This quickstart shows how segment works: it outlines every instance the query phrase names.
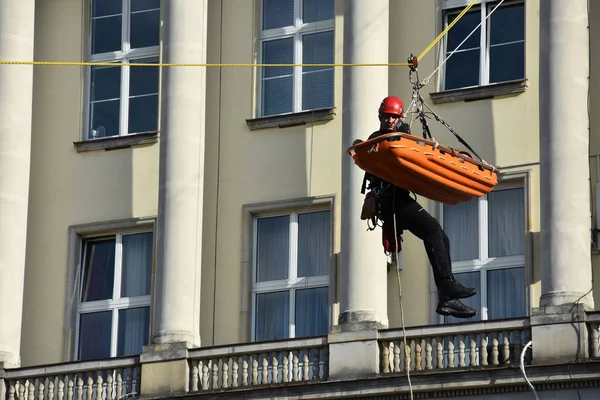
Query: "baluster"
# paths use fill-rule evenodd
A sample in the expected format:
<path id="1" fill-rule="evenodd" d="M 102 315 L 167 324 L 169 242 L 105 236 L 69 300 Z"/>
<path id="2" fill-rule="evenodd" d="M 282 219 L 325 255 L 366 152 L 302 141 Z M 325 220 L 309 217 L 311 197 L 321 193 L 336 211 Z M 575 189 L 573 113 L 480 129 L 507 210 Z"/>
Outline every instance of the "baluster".
<path id="1" fill-rule="evenodd" d="M 201 361 L 202 371 L 202 378 L 201 376 L 202 388 L 204 390 L 208 390 L 209 388 L 209 372 L 208 374 L 210 360 L 203 360 Z"/>
<path id="2" fill-rule="evenodd" d="M 64 398 L 64 376 L 62 376 L 58 378 L 58 386 L 57 399 L 59 400 L 63 400 Z"/>
<path id="3" fill-rule="evenodd" d="M 383 349 L 382 350 L 382 363 L 383 373 L 389 373 L 390 371 L 390 357 L 389 342 L 385 341 L 382 344 Z"/>
<path id="4" fill-rule="evenodd" d="M 493 333 L 492 336 L 492 365 L 498 365 L 499 363 L 499 359 L 498 361 L 499 356 L 499 352 L 498 345 L 499 344 L 498 337 L 498 333 Z"/>
<path id="5" fill-rule="evenodd" d="M 44 400 L 44 383 L 41 382 L 41 380 L 38 384 L 38 400 Z"/>
<path id="6" fill-rule="evenodd" d="M 94 384 L 93 380 L 91 376 L 88 376 L 87 385 L 86 390 L 87 390 L 86 394 L 87 396 L 87 400 L 92 400 L 93 398 L 93 384 Z"/>
<path id="7" fill-rule="evenodd" d="M 78 400 L 82 400 L 83 398 L 83 387 L 84 383 L 83 380 L 81 376 L 78 376 L 77 381 L 77 398 Z M 120 398 L 120 391 L 118 394 Z M 118 388 L 120 388 L 119 385 Z"/>
<path id="8" fill-rule="evenodd" d="M 54 383 L 52 377 L 48 377 L 48 395 L 47 400 L 54 400 Z"/>
<path id="9" fill-rule="evenodd" d="M 417 342 L 415 345 L 415 364 L 416 370 L 422 370 L 422 343 Z"/>
<path id="10" fill-rule="evenodd" d="M 519 363 L 520 356 L 523 347 L 521 341 L 521 331 L 518 330 L 513 332 L 513 352 L 512 359 L 515 363 Z"/>
<path id="11" fill-rule="evenodd" d="M 28 400 L 34 400 L 35 398 L 35 380 L 31 378 L 32 379 L 28 379 Z"/>
<path id="12" fill-rule="evenodd" d="M 197 391 L 198 391 L 199 373 L 198 364 L 198 360 L 192 360 L 191 377 L 190 384 L 191 390 L 192 392 Z"/>
<path id="13" fill-rule="evenodd" d="M 120 400 L 123 395 L 123 380 L 122 375 L 124 370 L 120 368 L 116 370 L 116 377 L 117 381 L 116 388 L 116 400 Z"/>
<path id="14" fill-rule="evenodd" d="M 309 361 L 308 350 L 304 350 L 303 353 L 303 367 L 302 380 L 308 380 L 309 378 Z"/>
<path id="15" fill-rule="evenodd" d="M 229 360 L 227 359 L 223 359 L 222 370 L 222 383 L 221 387 L 224 388 L 228 388 L 229 386 L 228 381 L 229 383 Z"/>
<path id="16" fill-rule="evenodd" d="M 483 366 L 487 366 L 488 364 L 488 345 L 487 334 L 483 334 L 481 337 L 480 352 L 480 365 Z"/>
<path id="17" fill-rule="evenodd" d="M 69 375 L 67 386 L 67 400 L 73 400 L 74 384 L 73 379 L 69 378 L 71 377 Z"/>
<path id="18" fill-rule="evenodd" d="M 397 372 L 401 371 L 401 366 L 402 362 L 401 357 L 401 349 L 398 342 L 397 341 L 393 342 L 392 341 L 394 353 L 393 359 L 394 363 L 394 368 L 393 372 Z"/>
<path id="19" fill-rule="evenodd" d="M 425 369 L 429 370 L 433 369 L 432 360 L 433 360 L 432 353 L 433 347 L 432 349 L 431 339 L 426 339 L 426 344 L 425 351 L 426 355 L 425 360 L 426 358 L 426 364 Z"/>
<path id="20" fill-rule="evenodd" d="M 299 367 L 298 350 L 294 350 L 292 351 L 293 357 L 293 364 L 292 369 L 293 373 L 292 378 L 292 382 L 296 382 L 299 381 Z"/>
<path id="21" fill-rule="evenodd" d="M 472 366 L 476 366 L 477 362 L 477 347 L 476 336 L 470 336 L 470 361 L 469 365 Z"/>
<path id="22" fill-rule="evenodd" d="M 282 381 L 285 382 L 289 382 L 289 354 L 283 355 L 282 353 L 283 357 L 283 360 L 282 358 L 283 363 L 282 372 Z"/>
<path id="23" fill-rule="evenodd" d="M 279 371 L 278 366 L 279 368 L 279 362 L 278 357 L 279 353 L 277 352 L 272 352 L 271 355 L 271 382 L 274 383 L 278 383 L 280 382 L 279 375 Z"/>
<path id="24" fill-rule="evenodd" d="M 503 341 L 503 358 L 502 360 L 504 364 L 510 364 L 510 338 L 509 333 L 508 331 L 504 331 L 503 333 L 502 331 Z"/>
<path id="25" fill-rule="evenodd" d="M 106 394 L 106 400 L 112 400 L 113 398 L 113 379 L 112 372 L 108 371 L 110 372 L 107 374 Z"/>
<path id="26" fill-rule="evenodd" d="M 600 325 L 598 324 L 592 324 L 591 327 L 592 345 L 591 343 L 592 351 L 592 357 L 596 358 L 600 357 Z"/>
<path id="27" fill-rule="evenodd" d="M 220 360 L 216 359 L 215 360 L 211 360 L 212 368 L 212 379 L 211 388 L 214 389 L 218 389 L 219 387 L 219 361 Z"/>
<path id="28" fill-rule="evenodd" d="M 249 374 L 248 370 L 249 366 L 248 365 L 248 361 L 247 356 L 244 355 L 243 357 L 242 366 L 242 386 L 248 386 L 248 378 Z"/>
<path id="29" fill-rule="evenodd" d="M 318 380 L 320 376 L 320 349 L 315 347 L 312 351 L 313 358 L 312 373 L 312 379 L 314 380 Z"/>
<path id="30" fill-rule="evenodd" d="M 454 343 L 454 337 L 449 335 L 448 340 L 448 368 L 454 368 L 455 364 L 454 363 L 455 356 L 454 351 L 455 346 Z"/>
<path id="31" fill-rule="evenodd" d="M 15 400 L 15 391 L 16 393 L 15 385 L 13 384 L 9 384 L 8 399 L 9 400 Z"/>
<path id="32" fill-rule="evenodd" d="M 262 375 L 261 384 L 268 384 L 269 382 L 269 376 L 268 378 L 269 372 L 269 367 L 268 354 L 266 353 L 262 355 Z"/>
<path id="33" fill-rule="evenodd" d="M 465 346 L 464 335 L 458 335 L 459 349 L 458 353 L 459 367 L 464 367 L 466 366 L 465 361 Z"/>
<path id="34" fill-rule="evenodd" d="M 102 395 L 103 389 L 103 379 L 101 375 L 99 374 L 97 378 L 96 392 L 97 396 L 96 395 L 96 400 L 101 400 L 103 399 Z"/>
<path id="35" fill-rule="evenodd" d="M 232 387 L 236 388 L 237 386 L 238 388 L 238 381 L 239 377 L 238 373 L 239 363 L 239 357 L 237 358 L 233 358 L 232 361 Z"/>
<path id="36" fill-rule="evenodd" d="M 444 368 L 443 357 L 443 349 L 444 351 L 443 345 L 443 341 L 441 337 L 437 337 L 439 338 L 436 338 L 437 348 L 437 363 L 436 367 L 439 369 L 443 369 Z"/>
<path id="37" fill-rule="evenodd" d="M 258 361 L 256 356 L 252 356 L 253 360 L 252 365 L 252 385 L 257 385 L 258 383 Z"/>
<path id="38" fill-rule="evenodd" d="M 17 381 L 15 386 L 18 386 L 18 399 L 20 400 L 24 400 L 25 394 L 25 390 L 26 388 L 24 383 L 22 384 L 21 382 Z M 15 392 L 17 391 L 17 388 L 15 387 Z"/>
<path id="39" fill-rule="evenodd" d="M 412 366 L 412 361 L 411 357 L 412 353 L 411 348 L 408 344 L 405 344 L 404 349 L 405 347 L 405 367 L 406 371 L 410 371 L 413 369 Z"/>

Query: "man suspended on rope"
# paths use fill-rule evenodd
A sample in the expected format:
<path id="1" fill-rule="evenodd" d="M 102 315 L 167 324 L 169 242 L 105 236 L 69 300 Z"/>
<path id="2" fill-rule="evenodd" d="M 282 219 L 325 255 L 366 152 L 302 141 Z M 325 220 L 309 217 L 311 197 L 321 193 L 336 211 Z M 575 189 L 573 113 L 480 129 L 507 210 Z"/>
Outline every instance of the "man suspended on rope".
<path id="1" fill-rule="evenodd" d="M 363 192 L 367 180 L 369 182 L 367 198 L 376 199 L 379 217 L 383 222 L 383 242 L 386 252 L 393 253 L 399 250 L 402 232 L 406 229 L 423 241 L 433 272 L 439 299 L 436 311 L 442 315 L 451 315 L 458 318 L 471 318 L 477 311 L 458 300 L 476 295 L 477 290 L 473 288 L 466 288 L 455 279 L 452 272 L 449 240 L 438 221 L 427 212 L 411 195 L 409 191 L 366 172 L 363 187 Z M 401 132 L 410 133 L 410 125 L 403 123 L 404 111 L 404 106 L 401 98 L 390 96 L 383 99 L 380 105 L 378 113 L 380 124 L 379 130 L 370 135 L 369 139 L 394 132 Z M 394 230 L 394 214 L 396 218 L 396 226 Z M 398 250 L 394 244 L 398 242 Z"/>

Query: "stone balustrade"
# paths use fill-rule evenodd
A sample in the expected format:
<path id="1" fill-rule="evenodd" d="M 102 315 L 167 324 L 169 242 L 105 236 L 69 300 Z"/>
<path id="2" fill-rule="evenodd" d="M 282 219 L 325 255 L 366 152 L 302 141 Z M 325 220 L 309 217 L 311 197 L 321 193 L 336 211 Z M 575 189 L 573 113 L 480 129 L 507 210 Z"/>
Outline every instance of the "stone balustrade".
<path id="1" fill-rule="evenodd" d="M 587 314 L 587 325 L 589 337 L 589 352 L 590 358 L 595 359 L 600 359 L 600 312 L 593 312 Z"/>
<path id="2" fill-rule="evenodd" d="M 140 384 L 140 368 L 139 357 L 128 357 L 126 358 L 116 358 L 98 361 L 73 362 L 40 367 L 22 368 L 5 371 L 5 399 L 10 400 L 121 400 L 130 397 L 138 397 Z"/>
<path id="3" fill-rule="evenodd" d="M 385 374 L 410 371 L 431 370 L 444 370 L 467 367 L 471 368 L 476 367 L 496 366 L 509 364 L 518 365 L 523 347 L 528 343 L 531 337 L 531 331 L 529 327 L 529 318 L 524 319 L 486 322 L 465 323 L 457 325 L 436 326 L 406 329 L 406 344 L 402 329 L 386 330 L 380 332 L 381 372 Z M 530 363 L 531 349 L 528 349 L 525 359 L 526 364 Z"/>
<path id="4" fill-rule="evenodd" d="M 305 381 L 323 381 L 328 379 L 328 350 L 327 337 L 316 337 L 307 339 L 298 339 L 212 348 L 201 348 L 189 351 L 189 365 L 191 373 L 189 391 L 194 392 L 266 385 L 284 385 L 289 383 Z"/>

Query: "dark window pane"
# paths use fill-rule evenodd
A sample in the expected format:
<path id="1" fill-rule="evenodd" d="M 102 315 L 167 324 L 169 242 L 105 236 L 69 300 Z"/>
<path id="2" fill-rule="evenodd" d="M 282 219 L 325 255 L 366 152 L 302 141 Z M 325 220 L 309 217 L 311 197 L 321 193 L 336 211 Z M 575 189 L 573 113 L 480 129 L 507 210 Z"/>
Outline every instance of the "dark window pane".
<path id="1" fill-rule="evenodd" d="M 110 357 L 112 311 L 103 311 L 105 312 L 88 313 L 80 315 L 79 334 L 79 344 L 78 346 L 79 360 L 104 359 Z"/>
<path id="2" fill-rule="evenodd" d="M 315 34 L 307 34 L 302 36 L 303 48 L 302 55 L 304 64 L 331 64 L 334 60 L 334 36 L 333 31 L 324 32 Z M 324 66 L 314 67 L 309 66 L 307 67 L 302 67 L 302 72 L 308 72 L 321 69 L 328 69 L 333 68 Z"/>
<path id="3" fill-rule="evenodd" d="M 524 267 L 494 270 L 487 271 L 487 297 L 488 319 L 496 319 L 517 318 L 526 316 L 525 301 Z"/>
<path id="4" fill-rule="evenodd" d="M 328 287 L 316 288 L 298 290 L 296 292 L 295 317 L 295 337 L 304 337 L 322 335 L 326 335 L 329 330 L 329 322 Z"/>
<path id="5" fill-rule="evenodd" d="M 128 309 L 119 311 L 118 330 L 117 356 L 124 356 L 141 354 L 143 346 L 148 344 L 149 336 L 149 307 Z"/>
<path id="6" fill-rule="evenodd" d="M 525 23 L 524 6 L 525 5 L 522 3 L 498 7 L 488 20 L 490 32 L 490 41 L 492 45 L 502 43 L 524 40 L 524 27 Z M 494 8 L 496 4 L 494 4 L 488 7 L 488 14 Z"/>
<path id="7" fill-rule="evenodd" d="M 293 38 L 287 38 L 283 39 L 273 40 L 263 42 L 262 55 L 262 61 L 266 64 L 290 64 L 294 62 L 293 49 L 294 49 L 293 42 Z M 269 66 L 262 69 L 263 73 L 262 74 L 263 78 L 268 78 L 280 76 L 285 76 L 293 74 L 293 66 Z"/>
<path id="8" fill-rule="evenodd" d="M 145 96 L 130 98 L 129 103 L 129 110 L 128 133 L 132 134 L 134 133 L 153 132 L 157 131 L 158 111 L 158 95 L 148 95 Z"/>
<path id="9" fill-rule="evenodd" d="M 150 293 L 151 272 L 153 256 L 153 234 L 150 232 L 124 235 L 122 241 L 122 258 L 121 297 L 127 297 L 149 295 Z"/>
<path id="10" fill-rule="evenodd" d="M 139 12 L 131 14 L 131 35 L 130 40 L 131 44 L 131 48 L 140 48 L 154 46 L 159 46 L 159 40 L 160 10 L 156 10 L 154 11 Z"/>
<path id="11" fill-rule="evenodd" d="M 479 85 L 479 75 L 480 71 L 479 58 L 480 51 L 478 49 L 461 52 L 456 52 L 445 64 L 446 71 L 445 80 L 445 89 L 447 90 L 464 87 L 475 86 Z"/>
<path id="12" fill-rule="evenodd" d="M 303 0 L 303 22 L 308 23 L 328 20 L 333 19 L 334 15 L 334 0 Z"/>
<path id="13" fill-rule="evenodd" d="M 289 113 L 293 111 L 293 78 L 291 75 L 286 77 L 278 78 L 273 78 L 263 81 L 263 91 L 262 95 L 263 99 L 263 116 Z"/>
<path id="14" fill-rule="evenodd" d="M 510 44 L 492 46 L 490 50 L 490 83 L 494 83 L 525 78 L 525 49 L 524 42 L 519 42 Z"/>
<path id="15" fill-rule="evenodd" d="M 92 48 L 91 50 L 92 54 L 97 54 L 116 51 L 120 51 L 122 48 L 122 15 L 102 18 L 92 20 Z"/>
<path id="16" fill-rule="evenodd" d="M 158 94 L 159 78 L 159 67 L 143 66 L 140 67 L 132 66 L 130 68 L 130 96 L 134 96 L 152 94 Z M 144 63 L 142 64 L 158 63 L 158 58 L 152 58 L 150 59 L 131 60 L 132 63 Z"/>
<path id="17" fill-rule="evenodd" d="M 305 110 L 324 108 L 333 106 L 333 69 L 328 69 L 306 74 L 303 75 L 302 88 L 302 109 Z"/>
<path id="18" fill-rule="evenodd" d="M 479 9 L 475 11 L 470 11 L 463 16 L 447 33 L 447 47 L 446 52 L 449 53 L 456 49 L 459 44 L 475 29 L 480 22 L 481 18 L 481 13 Z M 461 50 L 471 49 L 480 47 L 481 33 L 481 29 L 479 26 L 477 29 L 461 47 Z M 457 17 L 459 13 L 454 13 L 448 16 L 448 25 Z"/>
<path id="19" fill-rule="evenodd" d="M 115 99 L 119 99 L 121 95 L 121 67 L 107 67 L 101 66 L 97 67 L 95 66 L 91 68 L 91 101 Z"/>
<path id="20" fill-rule="evenodd" d="M 278 292 L 259 294 L 256 295 L 255 341 L 269 341 L 289 338 L 289 292 L 284 291 Z"/>
<path id="21" fill-rule="evenodd" d="M 86 302 L 109 299 L 113 299 L 113 292 L 115 265 L 115 239 L 100 240 L 87 242 L 85 245 L 84 271 L 82 281 L 82 290 L 81 301 Z"/>
<path id="22" fill-rule="evenodd" d="M 91 129 L 90 135 L 92 138 L 112 136 L 115 136 L 119 135 L 120 113 L 120 100 L 115 100 L 111 101 L 104 101 L 90 104 L 91 112 L 91 119 L 90 123 Z"/>
<path id="23" fill-rule="evenodd" d="M 155 9 L 159 9 L 160 7 L 160 0 L 131 0 L 131 10 L 132 12 L 148 10 Z"/>
<path id="24" fill-rule="evenodd" d="M 263 0 L 263 30 L 277 28 L 294 25 L 294 0 Z"/>
<path id="25" fill-rule="evenodd" d="M 461 300 L 464 304 L 475 309 L 478 313 L 476 315 L 468 319 L 460 318 L 456 318 L 452 316 L 444 316 L 444 323 L 458 323 L 470 321 L 477 321 L 481 320 L 481 289 L 480 272 L 468 272 L 466 273 L 456 273 L 455 276 L 457 281 L 467 287 L 472 287 L 478 290 L 477 294 L 469 298 Z"/>
<path id="26" fill-rule="evenodd" d="M 257 242 L 257 281 L 260 282 L 284 279 L 288 279 L 289 257 L 289 216 L 280 216 L 278 217 L 271 217 L 259 218 L 257 222 L 257 229 L 258 233 Z"/>
<path id="27" fill-rule="evenodd" d="M 108 16 L 109 15 L 122 14 L 122 0 L 93 0 L 92 5 L 92 17 Z"/>

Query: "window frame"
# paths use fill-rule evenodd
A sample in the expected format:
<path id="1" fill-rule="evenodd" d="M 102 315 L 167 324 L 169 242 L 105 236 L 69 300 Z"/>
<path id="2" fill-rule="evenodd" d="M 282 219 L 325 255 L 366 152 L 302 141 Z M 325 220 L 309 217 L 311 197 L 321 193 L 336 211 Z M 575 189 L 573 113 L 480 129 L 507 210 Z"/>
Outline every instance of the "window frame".
<path id="1" fill-rule="evenodd" d="M 157 65 L 160 61 L 160 42 L 155 46 L 132 49 L 128 39 L 131 26 L 131 0 L 122 0 L 121 45 L 121 50 L 96 54 L 92 54 L 93 36 L 93 0 L 87 0 L 86 4 L 88 8 L 86 24 L 87 36 L 85 55 L 88 62 L 110 62 L 118 65 L 144 59 L 155 58 Z M 92 116 L 91 105 L 92 66 L 87 66 L 85 72 L 85 108 L 83 121 L 84 125 L 82 135 L 82 141 L 94 141 L 100 139 L 117 139 L 157 132 L 160 116 L 157 114 L 157 127 L 156 131 L 128 133 L 129 115 L 129 101 L 130 66 L 120 66 L 119 130 L 118 135 L 93 137 L 90 124 Z M 160 76 L 159 74 L 158 91 L 158 100 L 160 103 Z M 160 7 L 156 9 L 150 9 L 144 11 L 161 11 Z M 159 39 L 160 37 L 160 25 L 159 27 Z"/>
<path id="2" fill-rule="evenodd" d="M 332 32 L 334 36 L 333 41 L 334 48 L 333 55 L 335 59 L 335 9 L 334 16 L 331 20 L 327 20 L 300 24 L 302 20 L 302 0 L 294 0 L 294 25 L 283 27 L 263 30 L 265 0 L 259 0 L 258 13 L 258 29 L 257 52 L 259 63 L 263 63 L 263 43 L 269 41 L 288 38 L 293 38 L 293 64 L 299 64 L 303 62 L 302 56 L 303 36 L 307 34 L 314 34 L 326 32 Z M 267 118 L 309 112 L 321 109 L 319 108 L 302 109 L 302 66 L 298 65 L 292 67 L 293 75 L 292 112 L 264 115 L 263 92 L 263 73 L 264 67 L 257 68 L 257 91 L 256 114 L 256 118 Z M 333 71 L 334 77 L 331 89 L 333 96 L 335 93 L 335 68 L 331 67 Z M 335 99 L 334 99 L 330 107 L 334 107 Z"/>
<path id="3" fill-rule="evenodd" d="M 446 89 L 446 62 L 440 69 L 440 73 L 439 77 L 441 90 L 443 91 L 471 89 L 516 81 L 514 80 L 490 83 L 489 79 L 490 71 L 490 60 L 489 56 L 490 50 L 490 36 L 488 26 L 487 11 L 489 6 L 493 9 L 494 5 L 489 5 L 500 1 L 498 0 L 476 0 L 468 14 L 478 9 L 480 16 L 480 32 L 479 45 L 481 50 L 479 57 L 479 79 L 477 85 L 468 86 Z M 446 29 L 448 25 L 448 14 L 453 11 L 462 11 L 470 2 L 470 0 L 441 0 L 441 13 L 442 29 Z M 514 4 L 522 4 L 524 16 L 524 36 L 522 41 L 524 44 L 524 54 L 526 59 L 527 50 L 526 25 L 526 4 L 525 0 L 506 0 L 500 8 Z M 443 35 L 442 46 L 439 57 L 439 65 L 448 57 L 447 45 L 447 35 Z M 522 80 L 526 79 L 526 60 L 524 60 L 523 76 L 515 80 Z"/>
<path id="4" fill-rule="evenodd" d="M 79 334 L 80 314 L 88 312 L 107 311 L 107 308 L 100 308 L 102 304 L 109 304 L 117 310 L 142 307 L 149 307 L 149 324 L 148 328 L 150 339 L 153 331 L 153 312 L 156 248 L 156 218 L 135 218 L 129 219 L 69 226 L 69 270 L 67 282 L 67 296 L 65 306 L 65 330 L 63 358 L 67 361 L 79 361 Z M 83 313 L 80 309 L 80 301 L 83 288 L 82 282 L 85 265 L 85 241 L 120 235 L 151 232 L 153 234 L 152 247 L 152 265 L 150 273 L 150 295 L 136 296 L 133 301 L 125 300 L 118 301 L 108 300 L 93 301 L 83 306 Z M 115 330 L 118 325 L 113 311 L 111 330 L 111 358 L 116 354 L 117 334 Z M 115 284 L 113 280 L 113 299 L 115 295 Z M 115 265 L 115 282 L 117 279 L 117 269 Z M 115 258 L 115 264 L 120 263 Z"/>
<path id="5" fill-rule="evenodd" d="M 249 289 L 244 298 L 248 298 L 250 319 L 249 324 L 250 333 L 249 338 L 250 342 L 256 342 L 256 300 L 257 294 L 284 291 L 288 291 L 290 296 L 289 309 L 289 336 L 286 340 L 295 338 L 295 292 L 300 289 L 327 288 L 328 294 L 328 330 L 331 329 L 333 318 L 333 298 L 335 294 L 335 258 L 334 254 L 335 222 L 333 202 L 333 197 L 322 197 L 308 199 L 294 200 L 277 204 L 270 203 L 250 205 L 246 207 L 247 238 L 246 243 L 250 246 L 246 268 L 250 268 L 247 281 L 243 285 Z M 290 249 L 288 269 L 288 279 L 266 282 L 256 282 L 257 270 L 257 247 L 258 230 L 257 223 L 259 218 L 289 215 L 295 215 L 297 220 L 297 214 L 316 212 L 327 210 L 330 214 L 330 246 L 329 250 L 330 258 L 328 274 L 316 277 L 297 278 L 296 270 L 297 229 L 293 229 L 294 218 L 290 218 Z"/>
<path id="6" fill-rule="evenodd" d="M 530 286 L 532 282 L 532 274 L 533 262 L 531 253 L 530 198 L 529 184 L 531 171 L 500 174 L 498 180 L 498 184 L 492 192 L 518 188 L 523 189 L 523 207 L 524 217 L 523 226 L 524 254 L 519 256 L 496 257 L 492 258 L 488 257 L 488 236 L 489 232 L 488 221 L 487 195 L 483 196 L 478 199 L 479 256 L 478 260 L 452 261 L 452 272 L 456 274 L 460 273 L 479 272 L 481 308 L 477 311 L 481 321 L 495 321 L 488 318 L 487 297 L 487 271 L 514 268 L 523 268 L 523 285 L 525 302 L 524 307 L 528 316 L 530 312 Z M 433 317 L 431 321 L 435 324 L 445 325 L 444 318 L 435 311 L 438 300 L 437 291 L 431 270 L 430 273 L 431 313 Z M 440 224 L 443 226 L 444 204 L 437 203 Z"/>

